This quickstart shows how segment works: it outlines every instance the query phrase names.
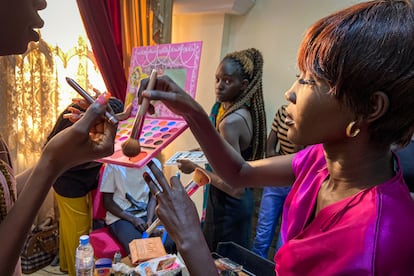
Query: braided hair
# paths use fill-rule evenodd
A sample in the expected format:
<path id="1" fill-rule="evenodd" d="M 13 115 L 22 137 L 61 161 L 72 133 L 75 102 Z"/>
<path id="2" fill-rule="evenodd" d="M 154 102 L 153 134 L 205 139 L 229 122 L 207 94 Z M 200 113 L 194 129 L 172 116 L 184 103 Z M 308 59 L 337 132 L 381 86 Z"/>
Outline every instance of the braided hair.
<path id="1" fill-rule="evenodd" d="M 249 83 L 247 87 L 224 113 L 216 124 L 218 125 L 226 116 L 247 105 L 252 116 L 253 128 L 253 136 L 252 141 L 253 151 L 251 159 L 252 160 L 260 159 L 264 157 L 266 139 L 267 135 L 266 128 L 266 119 L 262 85 L 263 65 L 263 57 L 260 51 L 254 48 L 250 48 L 245 50 L 232 52 L 225 56 L 222 61 L 227 61 L 234 62 L 239 69 L 239 72 L 243 79 L 247 79 Z"/>

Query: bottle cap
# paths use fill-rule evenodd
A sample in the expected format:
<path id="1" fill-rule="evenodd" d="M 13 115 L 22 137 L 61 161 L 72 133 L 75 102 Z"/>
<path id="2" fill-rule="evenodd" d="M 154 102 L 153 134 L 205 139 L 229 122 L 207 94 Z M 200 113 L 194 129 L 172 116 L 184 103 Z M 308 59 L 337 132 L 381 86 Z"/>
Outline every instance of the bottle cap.
<path id="1" fill-rule="evenodd" d="M 81 245 L 85 245 L 89 243 L 89 236 L 87 235 L 82 235 L 80 238 L 80 243 Z"/>
<path id="2" fill-rule="evenodd" d="M 121 262 L 122 256 L 120 252 L 119 251 L 116 251 L 115 255 L 114 253 L 114 263 L 116 263 Z"/>

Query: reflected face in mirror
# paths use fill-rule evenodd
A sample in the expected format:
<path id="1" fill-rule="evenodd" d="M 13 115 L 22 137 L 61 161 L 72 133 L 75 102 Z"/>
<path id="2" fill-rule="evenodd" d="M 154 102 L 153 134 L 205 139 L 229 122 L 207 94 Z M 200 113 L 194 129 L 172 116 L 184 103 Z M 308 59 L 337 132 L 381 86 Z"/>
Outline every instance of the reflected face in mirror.
<path id="1" fill-rule="evenodd" d="M 240 66 L 237 62 L 227 59 L 220 63 L 217 69 L 215 77 L 215 90 L 217 101 L 224 103 L 233 103 L 238 97 L 246 86 L 247 80 L 243 80 Z"/>
<path id="2" fill-rule="evenodd" d="M 44 9 L 47 5 L 45 0 L 0 0 L 0 36 L 2 40 L 0 44 L 0 55 L 22 54 L 27 50 L 27 46 L 30 41 L 39 41 L 39 35 L 35 29 L 42 28 L 44 23 L 37 11 Z"/>

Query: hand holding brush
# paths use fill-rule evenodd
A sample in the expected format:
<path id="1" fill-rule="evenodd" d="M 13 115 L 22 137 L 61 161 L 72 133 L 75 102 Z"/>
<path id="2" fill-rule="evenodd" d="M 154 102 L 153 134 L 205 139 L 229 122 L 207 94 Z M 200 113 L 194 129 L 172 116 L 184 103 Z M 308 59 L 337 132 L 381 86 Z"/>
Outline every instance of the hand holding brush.
<path id="1" fill-rule="evenodd" d="M 198 188 L 207 184 L 211 182 L 209 175 L 202 170 L 203 169 L 196 168 L 193 173 L 192 180 L 185 186 L 185 190 L 187 193 L 187 195 L 191 197 L 198 189 Z M 152 233 L 161 222 L 159 218 L 158 218 L 147 228 L 146 232 L 148 236 Z"/>
<path id="2" fill-rule="evenodd" d="M 91 104 L 94 103 L 95 99 L 90 95 L 74 80 L 72 78 L 66 77 L 66 80 L 69 85 L 80 95 L 88 102 Z M 118 124 L 118 120 L 115 115 L 111 113 L 113 112 L 106 111 L 105 114 L 105 116 L 109 122 L 110 123 L 114 125 Z M 112 111 L 110 107 L 108 107 L 110 111 Z M 110 97 L 110 92 L 109 95 Z"/>
<path id="3" fill-rule="evenodd" d="M 134 121 L 130 136 L 125 142 L 121 144 L 123 154 L 128 157 L 134 157 L 138 155 L 141 151 L 141 146 L 139 141 L 139 137 L 141 133 L 144 121 L 145 115 L 147 112 L 150 103 L 148 98 L 143 98 L 143 99 Z M 157 76 L 157 72 L 154 68 L 151 73 L 149 81 L 146 89 L 151 91 L 154 87 Z"/>

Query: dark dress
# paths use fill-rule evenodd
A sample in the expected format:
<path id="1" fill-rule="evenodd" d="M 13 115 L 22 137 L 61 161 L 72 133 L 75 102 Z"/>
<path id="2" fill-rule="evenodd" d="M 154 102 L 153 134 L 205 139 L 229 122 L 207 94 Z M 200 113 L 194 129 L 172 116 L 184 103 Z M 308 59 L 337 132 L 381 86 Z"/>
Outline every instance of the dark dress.
<path id="1" fill-rule="evenodd" d="M 246 248 L 250 248 L 250 239 L 252 223 L 252 217 L 254 209 L 254 203 L 253 190 L 250 188 L 246 188 L 243 197 L 239 199 L 233 197 L 220 190 L 212 185 L 209 185 L 209 190 L 208 201 L 206 209 L 206 215 L 203 227 L 204 236 L 211 251 L 216 251 L 218 242 L 232 241 Z M 244 159 L 247 160 L 251 156 L 252 148 L 251 146 L 241 153 Z"/>
<path id="2" fill-rule="evenodd" d="M 70 198 L 76 198 L 86 196 L 88 193 L 96 188 L 98 184 L 98 179 L 99 173 L 102 163 L 96 162 L 88 162 L 69 169 L 60 175 L 57 179 L 53 186 L 56 193 L 63 197 Z M 64 116 L 71 112 L 66 108 L 59 116 L 52 130 L 47 139 L 47 142 L 60 132 L 74 124 Z M 80 109 L 78 105 L 74 104 L 68 105 L 75 108 Z"/>

